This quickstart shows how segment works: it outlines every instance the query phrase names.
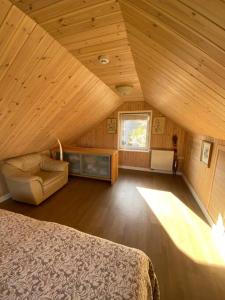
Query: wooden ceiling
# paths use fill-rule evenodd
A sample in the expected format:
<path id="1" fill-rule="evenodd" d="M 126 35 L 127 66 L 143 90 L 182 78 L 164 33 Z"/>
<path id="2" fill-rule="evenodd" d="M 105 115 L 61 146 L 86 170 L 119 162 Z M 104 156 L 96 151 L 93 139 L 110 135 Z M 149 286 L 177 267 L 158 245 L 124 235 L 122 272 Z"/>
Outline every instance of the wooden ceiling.
<path id="1" fill-rule="evenodd" d="M 99 78 L 115 91 L 115 86 L 123 84 L 133 85 L 133 90 L 131 94 L 123 97 L 123 101 L 144 100 L 143 96 L 130 48 L 124 23 L 118 0 L 90 0 L 86 1 L 80 0 L 30 0 L 12 1 L 15 4 L 31 17 L 86 66 L 90 70 L 96 74 Z M 107 55 L 110 61 L 108 65 L 101 65 L 98 60 L 99 55 Z"/>
<path id="2" fill-rule="evenodd" d="M 138 74 L 146 100 L 162 112 L 186 128 L 199 133 L 225 139 L 225 2 L 217 0 L 126 0 L 119 0 L 122 9 L 126 24 L 128 35 Z"/>
<path id="3" fill-rule="evenodd" d="M 57 137 L 66 143 L 73 142 L 75 138 L 111 113 L 117 107 L 121 104 L 120 98 L 97 77 L 87 69 L 72 55 L 29 17 L 7 0 L 0 0 L 0 125 L 0 159 L 29 152 L 42 150 L 55 145 Z"/>
<path id="4" fill-rule="evenodd" d="M 111 88 L 120 83 L 131 83 L 135 86 L 134 93 L 125 100 L 140 100 L 144 97 L 149 103 L 184 127 L 195 132 L 220 138 L 225 139 L 225 2 L 220 0 L 89 0 L 10 0 L 44 28 L 58 41 Z M 109 56 L 111 62 L 107 65 L 99 65 L 97 58 L 101 53 Z"/>

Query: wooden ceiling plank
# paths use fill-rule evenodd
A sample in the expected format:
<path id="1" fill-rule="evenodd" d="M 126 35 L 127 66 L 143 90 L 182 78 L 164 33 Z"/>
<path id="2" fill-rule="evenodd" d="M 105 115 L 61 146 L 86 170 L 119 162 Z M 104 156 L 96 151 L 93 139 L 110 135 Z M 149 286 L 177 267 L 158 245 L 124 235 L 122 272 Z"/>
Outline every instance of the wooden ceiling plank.
<path id="1" fill-rule="evenodd" d="M 24 11 L 27 13 L 37 11 L 41 9 L 45 8 L 53 4 L 57 4 L 56 3 L 64 0 L 14 0 L 13 3 L 18 6 Z"/>
<path id="2" fill-rule="evenodd" d="M 9 48 L 7 48 L 10 54 L 10 48 L 14 49 L 15 44 L 20 48 L 12 62 L 8 67 L 7 71 L 0 80 L 0 119 L 1 123 L 0 134 L 0 159 L 33 151 L 39 151 L 54 145 L 56 141 L 56 135 L 61 129 L 60 119 L 71 121 L 67 125 L 70 129 L 76 120 L 76 113 L 73 108 L 78 109 L 80 119 L 89 110 L 89 106 L 93 107 L 93 111 L 85 116 L 85 124 L 82 129 L 82 120 L 79 120 L 79 128 L 74 126 L 73 130 L 68 130 L 64 127 L 63 135 L 65 139 L 70 140 L 74 139 L 82 132 L 83 128 L 87 129 L 96 122 L 105 118 L 107 114 L 122 103 L 118 96 L 95 76 L 84 67 L 81 63 L 56 41 L 28 17 L 24 17 L 21 23 L 11 35 L 8 42 Z M 26 39 L 23 41 L 22 36 L 28 32 L 32 27 L 32 29 Z M 99 107 L 104 105 L 104 109 L 96 111 L 96 107 Z M 17 41 L 21 35 L 21 45 Z M 0 51 L 5 46 L 0 43 Z M 104 100 L 101 95 L 105 95 Z M 3 30 L 0 25 L 0 31 Z"/>
<path id="3" fill-rule="evenodd" d="M 202 66 L 203 66 L 207 63 L 214 72 L 218 72 L 224 73 L 224 67 L 214 59 L 213 59 L 204 52 L 199 49 L 195 47 L 180 36 L 170 30 L 159 22 L 157 23 L 147 14 L 142 10 L 134 7 L 126 3 L 124 9 L 124 14 L 125 18 L 129 19 L 128 23 L 132 23 L 133 26 L 137 28 L 144 33 L 150 38 L 162 45 L 169 50 L 179 56 L 187 62 L 195 67 L 198 67 L 200 71 Z"/>
<path id="4" fill-rule="evenodd" d="M 225 5 L 224 1 L 218 0 L 209 1 L 207 0 L 179 0 L 182 4 L 186 5 L 200 13 L 207 18 L 212 21 L 216 24 L 224 29 L 225 29 L 225 17 L 224 19 L 225 11 Z"/>
<path id="5" fill-rule="evenodd" d="M 98 17 L 94 19 L 90 19 L 83 22 L 66 26 L 61 26 L 56 29 L 57 30 L 51 31 L 47 31 L 52 35 L 57 39 L 59 36 L 59 38 L 72 35 L 78 34 L 81 32 L 87 31 L 92 29 L 95 28 L 103 27 L 109 25 L 120 23 L 123 21 L 122 17 L 120 12 L 111 13 L 113 14 Z"/>
<path id="6" fill-rule="evenodd" d="M 190 100 L 189 102 L 194 101 L 202 106 L 201 109 L 208 112 L 217 113 L 219 118 L 225 119 L 225 99 L 217 95 L 212 94 L 211 90 L 206 88 L 205 86 L 201 86 L 200 82 L 193 77 L 188 76 L 188 74 L 177 68 L 177 66 L 170 62 L 164 57 L 160 55 L 155 51 L 151 50 L 149 59 L 146 58 L 150 48 L 146 48 L 144 44 L 140 43 L 135 39 L 136 46 L 137 45 L 143 50 L 134 53 L 134 57 L 137 59 L 141 57 L 149 67 L 153 68 L 158 74 L 161 74 L 161 77 L 171 81 L 168 84 L 168 88 L 172 87 L 175 88 L 178 93 L 182 95 L 186 95 Z M 214 97 L 214 101 L 212 103 L 212 96 Z M 160 76 L 158 75 L 155 77 L 157 78 Z M 203 103 L 202 98 L 204 98 L 204 102 Z M 146 53 L 145 55 L 144 50 Z"/>
<path id="7" fill-rule="evenodd" d="M 192 47 L 186 43 L 182 43 L 182 40 L 176 38 L 164 31 L 158 26 L 154 27 L 154 23 L 142 17 L 145 15 L 141 15 L 141 22 L 138 21 L 137 15 L 137 11 L 132 9 L 131 7 L 126 7 L 125 18 L 129 19 L 129 24 L 138 29 L 140 32 L 145 34 L 147 40 L 152 40 L 158 44 L 162 46 L 168 51 L 169 51 L 177 57 L 181 59 L 187 64 L 191 65 L 195 69 L 202 73 L 206 77 L 207 77 L 222 88 L 224 88 L 225 72 L 225 68 L 197 49 Z"/>
<path id="8" fill-rule="evenodd" d="M 12 36 L 13 36 L 15 31 L 17 30 L 17 26 L 20 26 L 21 23 L 25 17 L 24 15 L 18 8 L 14 7 L 13 7 L 7 15 L 3 22 L 2 22 L 0 30 L 0 34 L 1 48 L 0 57 L 4 54 L 5 50 L 6 49 L 8 44 L 11 40 Z"/>
<path id="9" fill-rule="evenodd" d="M 127 38 L 123 38 L 125 39 L 117 39 L 116 41 L 112 41 L 104 43 L 101 44 L 101 49 L 102 53 L 106 52 L 106 53 L 115 51 L 119 57 L 120 53 L 122 53 L 126 52 L 131 55 L 128 47 L 129 47 L 128 43 Z M 86 47 L 75 50 L 72 50 L 72 52 L 75 56 L 79 57 L 86 56 L 95 55 L 99 54 L 99 45 L 93 45 L 95 46 Z"/>
<path id="10" fill-rule="evenodd" d="M 190 98 L 187 93 L 185 94 L 180 94 L 177 90 L 173 88 L 172 81 L 169 81 L 167 77 L 163 75 L 159 72 L 149 72 L 149 69 L 146 70 L 138 67 L 137 70 L 140 75 L 140 80 L 144 91 L 145 99 L 150 99 L 152 105 L 156 107 L 163 113 L 177 122 L 187 129 L 191 130 L 194 132 L 198 132 L 200 131 L 205 134 L 212 134 L 217 137 L 223 135 L 224 127 L 217 115 L 213 111 L 213 114 L 208 112 L 205 108 L 204 103 L 199 103 Z M 211 122 L 213 122 L 214 126 L 211 126 Z M 192 112 L 190 115 L 190 111 Z"/>
<path id="11" fill-rule="evenodd" d="M 10 103 L 10 98 L 12 102 L 15 97 L 21 99 L 19 105 L 15 107 L 13 111 L 8 111 L 8 117 L 5 121 L 1 129 L 5 131 L 2 137 L 6 142 L 11 139 L 9 134 L 7 137 L 7 132 L 10 132 L 13 123 L 16 131 L 20 130 L 19 124 L 22 126 L 21 131 L 22 133 L 27 134 L 29 129 L 29 117 L 33 118 L 32 114 L 30 114 L 30 110 L 32 110 L 34 104 L 39 100 L 38 96 L 41 91 L 46 88 L 45 81 L 42 81 L 41 77 L 39 77 L 42 73 L 42 67 L 44 66 L 46 71 L 51 63 L 56 57 L 64 53 L 60 47 L 55 47 L 54 41 L 48 49 L 44 48 L 44 52 L 49 58 L 47 62 L 40 59 L 38 63 L 35 68 L 31 72 L 27 80 L 22 83 L 22 89 L 20 85 L 16 95 L 14 89 L 12 92 L 7 98 L 8 103 Z M 57 67 L 57 63 L 55 63 L 54 66 Z M 7 105 L 5 109 L 7 110 Z M 27 128 L 27 130 L 23 129 Z M 45 45 L 42 46 L 46 47 Z M 32 96 L 35 95 L 35 97 Z M 20 117 L 23 116 L 23 118 Z"/>
<path id="12" fill-rule="evenodd" d="M 84 42 L 90 40 L 88 39 L 97 38 L 101 38 L 101 36 L 105 36 L 109 34 L 109 35 L 116 34 L 120 32 L 126 32 L 125 25 L 123 22 L 119 22 L 119 23 L 108 25 L 103 26 L 105 27 L 95 28 L 91 28 L 91 30 L 83 31 L 85 32 L 78 33 L 75 35 L 63 37 L 59 38 L 58 40 L 61 44 L 66 46 L 67 45 L 74 43 Z"/>
<path id="13" fill-rule="evenodd" d="M 128 83 L 132 84 L 132 78 L 136 77 L 136 83 L 138 79 L 133 60 L 130 47 L 127 41 L 127 36 L 123 18 L 118 0 L 90 0 L 86 3 L 79 0 L 74 1 L 66 0 L 54 3 L 52 2 L 47 6 L 33 12 L 25 10 L 29 5 L 29 0 L 26 0 L 26 5 L 22 7 L 20 2 L 16 4 L 20 7 L 34 19 L 57 40 L 89 69 L 102 79 L 109 87 L 115 90 L 115 86 L 112 87 L 109 73 L 107 76 L 98 71 L 96 62 L 98 62 L 98 57 L 103 54 L 107 55 L 114 60 L 114 56 L 119 58 L 122 52 L 124 56 L 127 53 L 131 62 L 128 64 L 133 66 L 133 70 L 128 73 L 124 74 Z M 115 78 L 117 74 L 123 73 L 123 67 L 127 64 L 127 59 L 125 63 L 121 61 L 121 64 L 117 64 L 117 68 L 114 68 L 114 74 L 110 74 Z M 136 95 L 144 100 L 139 83 L 139 87 L 135 87 L 132 93 L 131 100 Z M 124 80 L 121 76 L 117 76 L 118 80 L 116 84 L 122 84 Z M 112 72 L 105 64 L 105 71 Z M 33 0 L 30 1 L 31 7 Z"/>
<path id="14" fill-rule="evenodd" d="M 145 42 L 148 46 L 167 58 L 169 60 L 180 67 L 181 69 L 185 71 L 191 76 L 192 76 L 203 84 L 210 88 L 215 92 L 220 95 L 220 96 L 225 97 L 225 78 L 223 78 L 217 74 L 213 73 L 211 69 L 205 68 L 205 72 L 199 72 L 198 68 L 195 68 L 188 64 L 183 60 L 179 57 L 175 55 L 164 47 L 157 43 L 151 39 L 146 39 L 142 32 L 139 31 L 134 27 L 130 24 L 127 24 L 128 32 L 131 35 L 137 39 L 145 39 Z"/>
<path id="15" fill-rule="evenodd" d="M 73 51 L 90 47 L 96 46 L 100 47 L 99 46 L 103 44 L 116 42 L 119 40 L 123 40 L 127 39 L 127 35 L 125 31 L 123 30 L 115 33 L 103 35 L 99 37 L 93 38 L 86 40 L 81 41 L 72 43 L 71 42 L 67 44 L 65 42 L 64 46 L 70 51 Z"/>
<path id="16" fill-rule="evenodd" d="M 193 31 L 198 33 L 200 38 L 202 36 L 206 40 L 208 40 L 224 50 L 225 50 L 225 45 L 224 36 L 225 30 L 216 24 L 211 20 L 200 13 L 194 9 L 186 5 L 186 4 L 179 1 L 169 0 L 163 3 L 159 1 L 155 0 L 150 0 L 150 4 L 159 9 L 164 13 L 164 12 L 176 20 L 179 20 L 179 24 L 184 24 L 193 30 L 191 32 L 193 33 Z M 179 31 L 179 25 L 174 29 Z"/>
<path id="17" fill-rule="evenodd" d="M 69 13 L 71 13 L 71 11 L 84 9 L 87 7 L 95 5 L 99 3 L 103 3 L 106 1 L 102 0 L 90 0 L 86 1 L 80 0 L 73 1 L 75 0 L 64 0 L 62 1 L 58 1 L 39 10 L 32 12 L 32 10 L 29 11 L 29 15 L 38 23 L 40 24 L 47 21 L 48 20 L 59 17 L 63 14 L 65 15 Z"/>
<path id="18" fill-rule="evenodd" d="M 136 1 L 132 0 L 129 0 L 132 6 L 142 10 L 151 20 L 161 26 L 165 26 L 165 29 L 174 33 L 186 40 L 190 44 L 204 52 L 210 57 L 216 61 L 224 66 L 225 55 L 225 51 L 224 30 L 210 22 L 206 18 L 202 18 L 202 19 L 207 21 L 207 24 L 202 23 L 203 29 L 204 27 L 206 31 L 199 33 L 196 28 L 201 28 L 201 21 L 197 22 L 198 27 L 192 28 L 189 23 L 185 25 L 185 18 L 182 19 L 182 15 L 181 11 L 178 6 L 179 2 L 172 0 L 173 6 L 177 8 L 179 12 L 175 17 L 167 11 L 161 8 L 167 6 L 163 3 L 159 8 L 155 5 L 152 4 L 156 2 L 158 5 L 158 1 L 151 0 L 151 1 L 142 0 L 135 6 Z M 190 21 L 193 17 L 197 18 L 197 13 L 191 11 L 186 19 Z M 181 19 L 176 16 L 180 15 Z M 212 32 L 210 35 L 210 28 Z M 194 17 L 192 13 L 195 13 Z M 214 38 L 217 37 L 217 40 Z"/>
<path id="19" fill-rule="evenodd" d="M 55 31 L 62 26 L 68 26 L 76 24 L 83 23 L 96 18 L 99 17 L 106 15 L 110 16 L 112 13 L 117 12 L 121 13 L 120 8 L 118 2 L 115 2 L 115 0 L 108 0 L 110 1 L 106 1 L 103 3 L 97 3 L 97 4 L 93 6 L 89 6 L 84 9 L 71 11 L 70 13 L 66 14 L 62 11 L 62 15 L 57 17 L 58 18 L 51 19 L 45 22 L 40 23 L 48 32 L 53 31 Z"/>
<path id="20" fill-rule="evenodd" d="M 12 39 L 7 43 L 7 47 L 2 47 L 4 50 L 2 54 L 0 54 L 0 67 L 1 65 L 0 72 L 0 80 L 3 78 L 7 71 L 10 66 L 16 58 L 21 48 L 26 41 L 29 37 L 35 26 L 33 22 L 29 17 L 25 17 L 22 21 L 19 27 L 19 24 L 15 29 L 15 33 Z M 20 30 L 21 26 L 24 29 Z"/>
<path id="21" fill-rule="evenodd" d="M 0 27 L 7 16 L 8 15 L 8 11 L 9 13 L 11 6 L 12 8 L 12 3 L 11 3 L 7 0 L 1 0 L 1 4 L 0 17 Z"/>
<path id="22" fill-rule="evenodd" d="M 35 70 L 36 65 L 41 59 L 44 60 L 49 59 L 45 55 L 46 50 L 50 45 L 53 41 L 40 27 L 36 27 L 18 54 L 12 65 L 10 65 L 4 77 L 0 82 L 0 89 L 2 97 L 9 100 L 10 94 L 13 90 L 16 96 L 19 91 L 31 74 L 33 70 Z M 15 83 L 12 86 L 12 80 Z"/>

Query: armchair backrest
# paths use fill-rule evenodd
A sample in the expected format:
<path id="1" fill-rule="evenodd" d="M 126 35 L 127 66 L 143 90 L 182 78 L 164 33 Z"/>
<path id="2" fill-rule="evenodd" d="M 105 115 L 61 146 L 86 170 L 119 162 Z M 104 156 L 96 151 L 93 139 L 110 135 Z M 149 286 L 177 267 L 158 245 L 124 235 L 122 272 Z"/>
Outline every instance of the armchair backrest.
<path id="1" fill-rule="evenodd" d="M 9 159 L 5 161 L 5 164 L 10 165 L 10 166 L 20 170 L 20 171 L 32 173 L 38 172 L 40 169 L 40 167 L 42 159 L 43 159 L 41 154 L 37 153 L 32 153 L 34 154 L 29 154 L 13 158 Z"/>

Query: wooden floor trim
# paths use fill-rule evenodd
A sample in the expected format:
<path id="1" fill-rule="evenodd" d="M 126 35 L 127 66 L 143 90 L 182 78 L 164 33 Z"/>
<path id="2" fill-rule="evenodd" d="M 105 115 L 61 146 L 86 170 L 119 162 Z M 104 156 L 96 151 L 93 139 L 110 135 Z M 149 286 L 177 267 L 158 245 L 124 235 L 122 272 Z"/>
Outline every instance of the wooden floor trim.
<path id="1" fill-rule="evenodd" d="M 141 171 L 153 173 L 166 174 L 171 174 L 173 173 L 169 171 L 165 171 L 161 170 L 163 171 L 156 170 L 149 168 L 135 167 L 131 166 L 119 165 L 120 170 L 121 169 L 132 170 Z M 182 173 L 180 172 L 175 173 L 178 175 L 182 175 Z"/>
<path id="2" fill-rule="evenodd" d="M 11 195 L 9 194 L 10 193 L 6 194 L 0 197 L 0 203 L 1 203 L 9 199 L 10 199 Z"/>
<path id="3" fill-rule="evenodd" d="M 195 191 L 191 184 L 188 180 L 186 176 L 183 173 L 182 176 L 191 193 L 193 197 L 197 203 L 202 212 L 206 218 L 208 222 L 210 225 L 211 226 L 215 225 L 212 219 L 202 202 Z"/>

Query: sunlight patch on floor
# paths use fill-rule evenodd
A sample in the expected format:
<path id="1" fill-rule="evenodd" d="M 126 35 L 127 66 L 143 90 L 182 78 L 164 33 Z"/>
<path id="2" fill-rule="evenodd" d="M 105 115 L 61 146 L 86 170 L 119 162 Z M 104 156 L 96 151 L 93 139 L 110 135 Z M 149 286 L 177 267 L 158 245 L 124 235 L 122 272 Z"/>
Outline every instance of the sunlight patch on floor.
<path id="1" fill-rule="evenodd" d="M 161 224 L 176 246 L 186 255 L 196 262 L 209 265 L 225 266 L 225 257 L 222 256 L 218 244 L 221 246 L 222 241 L 219 241 L 219 236 L 216 243 L 215 239 L 216 237 L 212 233 L 212 228 L 199 217 L 171 192 L 151 189 L 140 187 L 136 188 L 151 209 Z"/>

